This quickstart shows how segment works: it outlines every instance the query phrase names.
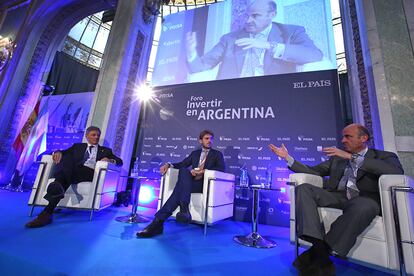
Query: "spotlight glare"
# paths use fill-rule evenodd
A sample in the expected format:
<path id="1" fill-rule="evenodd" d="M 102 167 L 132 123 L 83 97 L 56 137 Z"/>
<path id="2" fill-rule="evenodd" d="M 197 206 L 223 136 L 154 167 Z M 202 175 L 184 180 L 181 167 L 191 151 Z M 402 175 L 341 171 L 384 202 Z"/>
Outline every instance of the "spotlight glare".
<path id="1" fill-rule="evenodd" d="M 136 96 L 140 101 L 145 102 L 146 102 L 152 99 L 154 94 L 152 88 L 146 85 L 143 85 L 135 89 Z"/>
<path id="2" fill-rule="evenodd" d="M 139 195 L 139 202 L 143 204 L 147 204 L 154 200 L 155 196 L 153 190 L 153 188 L 149 186 L 141 186 L 141 187 Z"/>

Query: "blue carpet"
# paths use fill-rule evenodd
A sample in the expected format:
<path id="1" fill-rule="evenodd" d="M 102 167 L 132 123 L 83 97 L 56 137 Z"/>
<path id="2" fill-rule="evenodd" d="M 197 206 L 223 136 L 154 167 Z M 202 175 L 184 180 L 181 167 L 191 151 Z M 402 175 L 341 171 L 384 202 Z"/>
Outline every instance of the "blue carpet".
<path id="1" fill-rule="evenodd" d="M 135 232 L 145 227 L 146 223 L 131 225 L 115 221 L 115 217 L 129 214 L 130 209 L 111 207 L 94 214 L 93 222 L 89 222 L 89 213 L 84 211 L 65 210 L 54 215 L 54 222 L 46 227 L 37 229 L 27 229 L 23 226 L 28 220 L 29 208 L 27 204 L 29 193 L 14 193 L 0 190 L 0 207 L 2 211 L 0 226 L 0 275 L 206 275 L 297 275 L 296 271 L 291 265 L 294 258 L 294 247 L 288 242 L 289 228 L 259 225 L 259 233 L 276 241 L 278 246 L 271 249 L 259 249 L 242 246 L 233 241 L 233 235 L 249 234 L 252 226 L 248 223 L 226 220 L 208 228 L 207 236 L 203 236 L 202 227 L 198 225 L 182 226 L 171 219 L 165 223 L 164 234 L 152 239 L 135 239 Z M 383 272 L 345 261 L 335 259 L 338 275 L 388 275 Z M 151 216 L 155 210 L 139 208 L 139 213 Z M 35 215 L 40 212 L 42 208 L 36 208 Z"/>

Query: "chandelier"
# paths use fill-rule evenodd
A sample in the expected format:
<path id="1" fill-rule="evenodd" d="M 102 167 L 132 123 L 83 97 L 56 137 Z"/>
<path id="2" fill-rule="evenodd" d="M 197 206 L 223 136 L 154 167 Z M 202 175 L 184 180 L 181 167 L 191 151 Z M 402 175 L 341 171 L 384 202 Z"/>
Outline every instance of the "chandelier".
<path id="1" fill-rule="evenodd" d="M 2 38 L 4 37 L 0 36 L 0 72 L 6 67 L 12 56 L 15 45 L 12 40 L 12 39 L 8 37 Z"/>

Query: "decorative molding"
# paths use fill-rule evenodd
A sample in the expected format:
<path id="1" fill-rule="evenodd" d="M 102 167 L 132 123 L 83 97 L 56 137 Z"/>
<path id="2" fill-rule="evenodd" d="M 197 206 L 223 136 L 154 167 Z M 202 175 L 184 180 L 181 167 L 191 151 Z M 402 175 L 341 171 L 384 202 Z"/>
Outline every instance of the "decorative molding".
<path id="1" fill-rule="evenodd" d="M 127 86 L 124 91 L 123 98 L 116 126 L 116 134 L 113 149 L 116 154 L 120 155 L 124 140 L 126 132 L 126 128 L 131 107 L 131 103 L 133 102 L 134 91 L 136 79 L 141 61 L 142 53 L 145 41 L 145 37 L 143 33 L 139 30 L 137 36 L 131 63 L 129 70 L 127 82 Z M 120 95 L 122 91 L 117 91 L 116 95 Z"/>

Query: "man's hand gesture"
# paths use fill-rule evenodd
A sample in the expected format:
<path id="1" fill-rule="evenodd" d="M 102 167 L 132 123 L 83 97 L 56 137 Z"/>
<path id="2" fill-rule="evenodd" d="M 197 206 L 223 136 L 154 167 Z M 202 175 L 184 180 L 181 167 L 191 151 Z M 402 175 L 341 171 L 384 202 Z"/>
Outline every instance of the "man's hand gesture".
<path id="1" fill-rule="evenodd" d="M 252 48 L 265 49 L 269 49 L 269 42 L 266 41 L 261 39 L 253 38 L 242 38 L 236 40 L 235 43 L 237 46 L 242 47 L 243 50 L 246 50 Z"/>
<path id="2" fill-rule="evenodd" d="M 283 143 L 282 143 L 281 147 L 277 147 L 273 144 L 270 144 L 269 146 L 270 150 L 276 154 L 278 156 L 286 160 L 287 160 L 288 155 L 289 157 L 288 151 Z"/>
<path id="3" fill-rule="evenodd" d="M 165 174 L 170 166 L 170 164 L 166 163 L 162 166 L 161 166 L 159 170 L 160 170 L 160 174 L 163 175 Z"/>
<path id="4" fill-rule="evenodd" d="M 349 160 L 352 158 L 352 154 L 343 150 L 339 149 L 335 147 L 325 147 L 327 148 L 323 148 L 322 150 L 326 155 L 331 157 L 332 156 L 336 156 L 345 159 Z"/>
<path id="5" fill-rule="evenodd" d="M 52 158 L 52 159 L 54 163 L 55 164 L 61 163 L 60 162 L 62 158 L 62 152 L 58 151 L 54 152 L 53 151 Z"/>

